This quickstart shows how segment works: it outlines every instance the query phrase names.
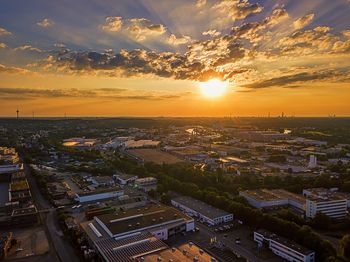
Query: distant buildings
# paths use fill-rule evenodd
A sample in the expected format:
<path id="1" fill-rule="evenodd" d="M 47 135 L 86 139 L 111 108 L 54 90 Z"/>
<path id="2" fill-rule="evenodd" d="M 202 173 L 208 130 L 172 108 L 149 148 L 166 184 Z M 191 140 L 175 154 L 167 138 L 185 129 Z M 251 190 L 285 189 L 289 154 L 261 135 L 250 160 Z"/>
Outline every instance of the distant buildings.
<path id="1" fill-rule="evenodd" d="M 71 138 L 63 140 L 63 146 L 78 149 L 90 149 L 97 145 L 99 142 L 99 140 L 97 139 L 78 138 L 77 138 Z"/>
<path id="2" fill-rule="evenodd" d="M 254 231 L 254 241 L 258 243 L 258 247 L 261 248 L 265 247 L 271 250 L 276 255 L 281 257 L 288 261 L 295 262 L 315 262 L 315 252 L 307 249 L 306 248 L 295 243 L 270 232 L 262 230 Z"/>
<path id="3" fill-rule="evenodd" d="M 127 174 L 118 172 L 114 175 L 113 176 L 114 178 L 119 185 L 124 186 L 130 183 L 133 183 L 138 177 L 137 175 Z"/>
<path id="4" fill-rule="evenodd" d="M 180 196 L 171 200 L 171 204 L 176 207 L 183 211 L 191 216 L 197 217 L 201 221 L 210 225 L 216 225 L 222 223 L 228 222 L 233 220 L 233 215 L 227 212 L 217 208 L 211 206 L 201 201 L 185 196 Z"/>
<path id="5" fill-rule="evenodd" d="M 308 166 L 309 168 L 313 168 L 317 167 L 317 157 L 314 155 L 310 155 L 309 163 Z"/>
<path id="6" fill-rule="evenodd" d="M 17 172 L 23 169 L 23 167 L 22 163 L 20 163 L 18 154 L 14 148 L 0 147 L 0 174 L 10 173 L 15 172 Z"/>
<path id="7" fill-rule="evenodd" d="M 157 188 L 157 184 L 158 182 L 156 178 L 152 177 L 144 177 L 146 178 L 142 178 L 136 179 L 134 183 L 136 187 L 146 192 L 147 192 L 153 189 L 155 190 Z"/>
<path id="8" fill-rule="evenodd" d="M 312 189 L 304 189 L 303 194 L 306 198 L 306 217 L 312 218 L 316 216 L 317 213 L 322 213 L 332 218 L 343 218 L 347 216 L 347 210 L 349 202 L 350 196 L 345 194 L 338 193 L 335 189 L 331 190 L 320 188 L 316 188 Z"/>

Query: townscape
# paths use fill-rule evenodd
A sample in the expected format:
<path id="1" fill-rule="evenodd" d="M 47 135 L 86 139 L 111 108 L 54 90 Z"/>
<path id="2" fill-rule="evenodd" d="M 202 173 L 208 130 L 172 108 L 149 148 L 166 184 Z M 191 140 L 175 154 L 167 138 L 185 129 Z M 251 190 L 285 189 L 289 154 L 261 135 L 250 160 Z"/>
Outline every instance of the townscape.
<path id="1" fill-rule="evenodd" d="M 6 260 L 19 261 L 24 258 L 34 261 L 264 261 L 348 261 L 350 246 L 350 157 L 349 120 L 345 118 L 230 118 L 146 118 L 4 119 L 0 120 L 1 232 L 1 257 Z"/>

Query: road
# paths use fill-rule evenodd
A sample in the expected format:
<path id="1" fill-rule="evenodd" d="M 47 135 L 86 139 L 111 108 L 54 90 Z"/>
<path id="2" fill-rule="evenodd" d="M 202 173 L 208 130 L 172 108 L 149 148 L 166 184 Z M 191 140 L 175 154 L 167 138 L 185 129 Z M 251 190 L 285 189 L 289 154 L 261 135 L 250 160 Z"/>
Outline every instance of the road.
<path id="1" fill-rule="evenodd" d="M 39 189 L 38 185 L 35 179 L 32 175 L 30 171 L 29 166 L 26 164 L 24 165 L 26 176 L 30 185 L 31 193 L 35 203 L 38 209 L 40 218 L 42 222 L 44 222 L 46 234 L 48 236 L 50 244 L 50 261 L 56 262 L 57 261 L 62 261 L 64 262 L 69 261 L 76 262 L 80 261 L 73 248 L 69 242 L 62 237 L 61 237 L 59 233 L 61 230 L 58 223 L 56 209 L 51 206 L 50 204 L 41 193 Z M 47 261 L 46 259 L 42 261 Z"/>

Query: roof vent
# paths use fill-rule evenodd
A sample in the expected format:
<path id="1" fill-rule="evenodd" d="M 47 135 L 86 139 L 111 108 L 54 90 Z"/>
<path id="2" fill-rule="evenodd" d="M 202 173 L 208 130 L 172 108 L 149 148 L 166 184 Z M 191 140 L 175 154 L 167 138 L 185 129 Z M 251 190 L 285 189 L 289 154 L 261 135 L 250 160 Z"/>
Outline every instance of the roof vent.
<path id="1" fill-rule="evenodd" d="M 160 220 L 163 220 L 163 217 L 160 217 Z"/>
<path id="2" fill-rule="evenodd" d="M 193 242 L 189 242 L 189 247 L 191 248 L 193 244 Z"/>
<path id="3" fill-rule="evenodd" d="M 153 222 L 157 221 L 155 220 L 157 219 L 152 219 Z"/>
<path id="4" fill-rule="evenodd" d="M 129 224 L 128 227 L 131 228 L 132 226 L 133 225 Z"/>
<path id="5" fill-rule="evenodd" d="M 172 252 L 174 253 L 176 250 L 176 248 L 172 247 Z"/>
<path id="6" fill-rule="evenodd" d="M 197 257 L 194 257 L 193 260 L 193 262 L 198 262 L 199 261 Z"/>
<path id="7" fill-rule="evenodd" d="M 203 249 L 199 249 L 199 254 L 202 255 L 203 255 L 204 252 Z"/>
<path id="8" fill-rule="evenodd" d="M 213 257 L 211 257 L 211 262 L 216 262 L 216 259 Z"/>
<path id="9" fill-rule="evenodd" d="M 185 248 L 183 251 L 183 255 L 187 256 L 185 255 L 187 255 L 187 250 Z"/>
<path id="10" fill-rule="evenodd" d="M 159 256 L 157 259 L 157 262 L 161 262 L 162 260 L 161 256 L 160 258 Z"/>

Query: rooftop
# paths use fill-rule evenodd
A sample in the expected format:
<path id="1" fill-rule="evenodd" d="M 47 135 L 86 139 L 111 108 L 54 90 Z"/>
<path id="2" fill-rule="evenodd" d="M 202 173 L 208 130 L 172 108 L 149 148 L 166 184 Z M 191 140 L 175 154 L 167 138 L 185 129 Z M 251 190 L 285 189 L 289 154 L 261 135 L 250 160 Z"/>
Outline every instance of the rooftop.
<path id="1" fill-rule="evenodd" d="M 255 190 L 247 190 L 240 192 L 258 201 L 268 201 L 281 200 L 286 199 L 293 200 L 302 204 L 305 204 L 306 200 L 302 195 L 295 194 L 282 189 L 276 189 L 272 190 L 266 189 L 257 189 Z"/>
<path id="2" fill-rule="evenodd" d="M 197 212 L 198 212 L 211 219 L 216 219 L 214 218 L 225 216 L 231 214 L 225 211 L 214 207 L 196 199 L 186 196 L 180 196 L 178 197 L 173 198 L 173 200 Z"/>
<path id="3" fill-rule="evenodd" d="M 325 189 L 327 188 L 313 188 L 309 189 L 305 189 L 304 188 L 303 193 L 306 197 L 308 199 L 316 201 L 332 201 L 339 200 L 350 199 L 350 194 L 340 192 L 339 193 L 337 188 Z"/>
<path id="4" fill-rule="evenodd" d="M 121 191 L 122 189 L 120 187 L 116 186 L 113 187 L 105 188 L 95 190 L 87 191 L 82 191 L 77 193 L 78 196 L 80 197 L 85 196 L 98 194 L 110 192 Z"/>
<path id="5" fill-rule="evenodd" d="M 161 261 L 169 261 L 194 262 L 196 258 L 201 262 L 206 262 L 219 261 L 217 260 L 213 260 L 213 257 L 196 245 L 190 242 L 181 245 L 176 248 L 170 248 L 161 250 L 148 255 L 143 255 L 144 262 L 152 262 L 157 261 L 157 259 L 161 258 Z M 139 259 L 142 257 L 140 255 Z"/>
<path id="6" fill-rule="evenodd" d="M 193 219 L 185 215 L 179 211 L 173 208 L 161 205 L 150 204 L 144 207 L 135 208 L 124 211 L 117 212 L 113 214 L 108 214 L 102 215 L 95 217 L 95 221 L 100 221 L 110 232 L 113 235 L 117 235 L 122 234 L 136 230 L 144 230 L 150 227 L 157 227 L 157 225 L 166 223 L 179 222 Z"/>
<path id="7" fill-rule="evenodd" d="M 105 239 L 94 242 L 99 251 L 106 261 L 113 262 L 117 262 L 121 261 L 130 262 L 135 261 L 133 258 L 137 257 L 169 248 L 166 244 L 149 233 L 145 233 L 119 240 L 116 240 L 112 238 Z"/>
<path id="8" fill-rule="evenodd" d="M 34 207 L 29 207 L 27 208 L 16 209 L 14 211 L 13 209 L 12 216 L 22 216 L 30 214 L 34 214 L 37 213 L 37 209 Z"/>

